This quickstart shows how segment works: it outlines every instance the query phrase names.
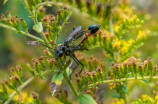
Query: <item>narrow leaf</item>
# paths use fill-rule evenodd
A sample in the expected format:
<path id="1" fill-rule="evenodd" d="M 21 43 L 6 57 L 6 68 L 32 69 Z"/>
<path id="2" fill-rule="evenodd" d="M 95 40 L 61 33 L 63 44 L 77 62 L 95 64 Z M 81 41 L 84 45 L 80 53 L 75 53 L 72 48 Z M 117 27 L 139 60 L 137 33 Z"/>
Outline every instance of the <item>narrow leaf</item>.
<path id="1" fill-rule="evenodd" d="M 127 86 L 123 86 L 122 89 L 122 91 L 127 94 L 128 94 L 128 87 Z"/>
<path id="2" fill-rule="evenodd" d="M 119 93 L 115 93 L 111 95 L 113 98 L 122 98 L 122 97 Z"/>
<path id="3" fill-rule="evenodd" d="M 42 22 L 40 22 L 36 24 L 33 26 L 33 28 L 36 32 L 41 33 L 43 30 Z"/>
<path id="4" fill-rule="evenodd" d="M 5 5 L 8 0 L 4 0 L 3 5 Z"/>
<path id="5" fill-rule="evenodd" d="M 149 81 L 146 79 L 142 79 L 145 83 L 149 84 Z"/>
<path id="6" fill-rule="evenodd" d="M 61 84 L 63 79 L 63 74 L 61 73 L 56 73 L 52 78 L 51 82 L 52 84 L 52 90 L 51 91 L 53 97 L 54 94 L 57 90 Z"/>
<path id="7" fill-rule="evenodd" d="M 97 104 L 93 98 L 89 95 L 88 94 L 85 94 L 81 95 L 78 99 L 79 103 L 82 104 Z"/>

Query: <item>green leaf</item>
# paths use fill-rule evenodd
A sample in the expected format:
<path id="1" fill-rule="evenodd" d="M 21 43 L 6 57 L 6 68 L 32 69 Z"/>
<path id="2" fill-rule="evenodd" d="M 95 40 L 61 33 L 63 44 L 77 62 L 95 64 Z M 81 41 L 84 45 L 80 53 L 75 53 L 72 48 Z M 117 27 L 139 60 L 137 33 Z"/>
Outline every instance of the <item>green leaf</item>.
<path id="1" fill-rule="evenodd" d="M 78 99 L 79 103 L 82 104 L 97 104 L 93 98 L 89 95 L 88 94 L 85 94 L 81 95 Z"/>
<path id="2" fill-rule="evenodd" d="M 127 86 L 123 86 L 122 89 L 122 91 L 127 94 L 128 94 L 128 87 Z"/>
<path id="3" fill-rule="evenodd" d="M 36 32 L 41 33 L 43 30 L 42 22 L 40 22 L 36 24 L 33 26 L 33 28 Z"/>
<path id="4" fill-rule="evenodd" d="M 111 95 L 113 98 L 122 98 L 122 97 L 119 93 L 115 93 Z"/>
<path id="5" fill-rule="evenodd" d="M 3 5 L 5 5 L 8 0 L 4 0 Z"/>
<path id="6" fill-rule="evenodd" d="M 149 84 L 149 81 L 146 79 L 142 79 L 145 83 Z"/>
<path id="7" fill-rule="evenodd" d="M 52 90 L 51 91 L 53 97 L 54 94 L 61 84 L 63 79 L 63 74 L 61 73 L 56 73 L 52 78 L 51 83 L 52 81 Z"/>

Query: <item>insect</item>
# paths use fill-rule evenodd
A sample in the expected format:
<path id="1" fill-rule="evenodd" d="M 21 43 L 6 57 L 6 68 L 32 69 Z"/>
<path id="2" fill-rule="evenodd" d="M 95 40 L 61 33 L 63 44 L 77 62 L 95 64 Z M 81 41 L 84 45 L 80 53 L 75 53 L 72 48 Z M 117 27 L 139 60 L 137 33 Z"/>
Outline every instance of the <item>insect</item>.
<path id="1" fill-rule="evenodd" d="M 68 56 L 72 58 L 77 64 L 77 66 L 73 69 L 71 74 L 70 77 L 71 79 L 71 76 L 75 69 L 80 65 L 82 66 L 81 71 L 80 69 L 79 74 L 81 73 L 84 67 L 84 66 L 76 57 L 74 53 L 76 52 L 74 51 L 84 50 L 88 50 L 85 48 L 80 47 L 80 44 L 84 42 L 88 37 L 92 36 L 99 30 L 100 26 L 101 25 L 92 25 L 90 26 L 86 29 L 80 32 L 80 31 L 82 27 L 80 26 L 76 27 L 78 28 L 73 28 L 73 32 L 66 38 L 63 44 L 59 45 L 54 49 L 53 49 L 55 53 L 54 55 L 56 59 L 62 58 L 63 56 L 63 61 L 59 69 L 60 70 L 64 64 L 66 60 L 66 56 Z M 81 37 L 81 36 L 85 35 L 85 39 L 84 37 L 78 45 L 77 45 L 72 42 L 74 41 Z M 28 41 L 27 40 L 27 44 L 32 45 L 36 46 L 35 45 L 36 42 L 30 41 L 32 42 Z M 85 33 L 86 31 L 91 31 L 86 35 Z M 45 44 L 41 43 L 41 45 L 43 45 L 47 47 Z M 50 48 L 49 46 L 48 48 Z"/>

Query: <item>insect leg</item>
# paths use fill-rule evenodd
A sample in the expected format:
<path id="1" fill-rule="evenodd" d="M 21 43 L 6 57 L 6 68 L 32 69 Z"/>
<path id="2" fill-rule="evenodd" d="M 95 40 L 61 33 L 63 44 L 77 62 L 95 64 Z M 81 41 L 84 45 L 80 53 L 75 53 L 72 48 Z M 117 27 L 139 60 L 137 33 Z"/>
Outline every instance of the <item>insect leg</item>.
<path id="1" fill-rule="evenodd" d="M 70 73 L 70 78 L 71 80 L 71 76 L 74 71 L 79 65 L 78 61 L 72 56 L 70 56 L 77 64 L 78 65 L 74 68 L 73 69 L 71 75 Z"/>
<path id="2" fill-rule="evenodd" d="M 60 71 L 66 60 L 66 58 L 64 54 L 64 58 L 59 70 Z"/>
<path id="3" fill-rule="evenodd" d="M 79 48 L 79 46 L 71 42 L 71 44 L 72 44 L 78 48 Z"/>
<path id="4" fill-rule="evenodd" d="M 80 45 L 82 43 L 88 38 L 86 34 L 85 37 L 79 44 Z"/>
<path id="5" fill-rule="evenodd" d="M 77 37 L 76 37 L 75 41 L 76 40 L 82 36 L 84 35 L 85 31 L 82 31 L 80 35 Z"/>
<path id="6" fill-rule="evenodd" d="M 77 62 L 78 60 L 78 64 L 79 62 L 82 66 L 81 71 L 80 69 L 79 75 L 81 73 L 84 67 L 85 66 L 81 63 L 83 62 L 81 62 L 77 59 L 75 55 L 73 55 L 73 57 Z"/>

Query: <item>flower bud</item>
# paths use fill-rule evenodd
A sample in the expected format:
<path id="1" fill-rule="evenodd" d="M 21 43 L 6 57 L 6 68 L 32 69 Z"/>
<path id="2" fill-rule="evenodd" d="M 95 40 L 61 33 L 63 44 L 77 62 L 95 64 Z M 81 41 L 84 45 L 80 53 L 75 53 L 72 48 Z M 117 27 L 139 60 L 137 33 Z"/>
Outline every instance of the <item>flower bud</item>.
<path id="1" fill-rule="evenodd" d="M 11 15 L 9 11 L 6 11 L 6 13 L 9 20 L 11 17 Z"/>
<path id="2" fill-rule="evenodd" d="M 46 14 L 45 15 L 46 11 L 46 8 L 44 7 L 42 7 L 37 14 L 38 19 L 41 21 L 42 21 L 42 20 Z"/>
<path id="3" fill-rule="evenodd" d="M 21 95 L 19 95 L 18 98 L 18 103 L 16 104 L 24 104 L 23 96 Z"/>
<path id="4" fill-rule="evenodd" d="M 46 64 L 44 60 L 45 57 L 44 56 L 40 56 L 39 59 L 40 63 L 42 67 L 42 71 L 45 71 L 46 67 Z"/>
<path id="5" fill-rule="evenodd" d="M 44 34 L 50 43 L 52 40 L 50 34 L 51 33 L 47 31 L 47 32 L 44 33 Z"/>
<path id="6" fill-rule="evenodd" d="M 137 76 L 138 66 L 134 60 L 132 63 L 132 65 L 133 71 L 135 75 L 135 79 L 137 79 Z"/>
<path id="7" fill-rule="evenodd" d="M 61 16 L 62 14 L 61 9 L 58 9 L 57 12 L 57 16 L 56 25 L 59 26 L 60 26 L 61 20 Z"/>
<path id="8" fill-rule="evenodd" d="M 104 75 L 102 71 L 102 67 L 100 66 L 99 65 L 96 69 L 96 73 L 99 81 L 100 80 L 103 81 L 104 79 Z"/>
<path id="9" fill-rule="evenodd" d="M 35 69 L 37 72 L 41 77 L 42 80 L 43 78 L 41 74 L 40 69 L 42 69 L 42 67 L 37 59 L 32 59 Z"/>
<path id="10" fill-rule="evenodd" d="M 12 66 L 11 71 L 11 72 L 14 76 L 15 75 L 18 73 L 16 71 Z"/>
<path id="11" fill-rule="evenodd" d="M 49 62 L 50 62 L 51 67 L 56 66 L 57 68 L 57 63 L 55 59 L 56 58 L 50 58 Z"/>
<path id="12" fill-rule="evenodd" d="M 149 75 L 149 73 L 152 77 L 153 75 L 153 63 L 151 57 L 148 57 L 147 62 L 148 60 L 148 70 L 147 74 Z"/>
<path id="13" fill-rule="evenodd" d="M 5 16 L 1 13 L 1 20 L 3 20 L 6 24 L 7 22 L 7 20 Z"/>
<path id="14" fill-rule="evenodd" d="M 29 33 L 28 32 L 28 30 L 26 22 L 21 18 L 20 20 L 22 28 L 26 31 L 25 32 Z"/>
<path id="15" fill-rule="evenodd" d="M 47 49 L 43 51 L 45 54 L 51 57 L 53 57 L 53 56 L 49 51 L 48 49 Z"/>
<path id="16" fill-rule="evenodd" d="M 62 12 L 63 18 L 64 22 L 65 21 L 67 17 L 68 13 L 68 11 L 66 7 L 64 7 L 62 11 L 63 13 Z"/>
<path id="17" fill-rule="evenodd" d="M 15 90 L 14 86 L 11 84 L 10 80 L 5 80 L 5 84 L 11 89 Z"/>
<path id="18" fill-rule="evenodd" d="M 34 71 L 30 65 L 30 64 L 26 62 L 26 64 L 27 68 L 32 75 L 35 76 L 35 72 Z"/>
<path id="19" fill-rule="evenodd" d="M 0 92 L 0 94 L 1 94 L 6 98 L 10 97 L 9 96 L 6 86 L 3 82 L 2 84 L 1 82 L 2 92 Z M 0 90 L 1 90 L 1 89 L 0 88 Z"/>
<path id="20" fill-rule="evenodd" d="M 19 21 L 18 16 L 15 16 L 11 17 L 12 26 L 18 31 L 20 31 L 19 25 Z"/>
<path id="21" fill-rule="evenodd" d="M 36 104 L 41 104 L 41 102 L 38 97 L 37 93 L 33 92 L 31 92 L 31 94 Z"/>
<path id="22" fill-rule="evenodd" d="M 19 76 L 21 81 L 23 82 L 23 73 L 22 69 L 20 65 L 18 65 L 16 66 L 17 72 L 17 73 Z"/>
<path id="23" fill-rule="evenodd" d="M 153 72 L 153 76 L 155 76 L 157 73 L 157 66 L 154 66 Z"/>
<path id="24" fill-rule="evenodd" d="M 22 84 L 23 83 L 19 76 L 17 75 L 15 75 L 14 78 L 16 81 Z"/>
<path id="25" fill-rule="evenodd" d="M 139 72 L 142 77 L 143 79 L 144 77 L 144 69 L 142 64 L 138 64 L 138 68 Z"/>

